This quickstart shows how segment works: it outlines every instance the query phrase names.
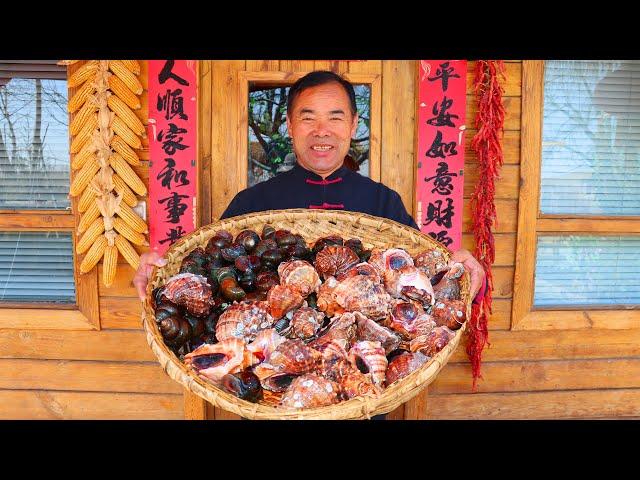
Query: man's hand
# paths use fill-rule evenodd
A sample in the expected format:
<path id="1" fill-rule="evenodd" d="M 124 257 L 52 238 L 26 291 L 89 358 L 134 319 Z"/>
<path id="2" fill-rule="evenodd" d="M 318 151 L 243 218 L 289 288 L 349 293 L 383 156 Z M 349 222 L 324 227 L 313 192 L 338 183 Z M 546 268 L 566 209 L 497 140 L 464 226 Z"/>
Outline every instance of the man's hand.
<path id="1" fill-rule="evenodd" d="M 133 284 L 137 291 L 139 298 L 144 301 L 146 294 L 146 288 L 154 266 L 161 267 L 167 265 L 167 260 L 163 258 L 155 251 L 151 251 L 141 255 L 139 267 L 133 279 Z"/>
<path id="2" fill-rule="evenodd" d="M 470 275 L 470 289 L 471 299 L 474 299 L 476 295 L 482 286 L 485 279 L 485 273 L 483 268 L 480 263 L 476 260 L 468 250 L 460 249 L 452 254 L 451 260 L 457 262 L 462 263 Z"/>

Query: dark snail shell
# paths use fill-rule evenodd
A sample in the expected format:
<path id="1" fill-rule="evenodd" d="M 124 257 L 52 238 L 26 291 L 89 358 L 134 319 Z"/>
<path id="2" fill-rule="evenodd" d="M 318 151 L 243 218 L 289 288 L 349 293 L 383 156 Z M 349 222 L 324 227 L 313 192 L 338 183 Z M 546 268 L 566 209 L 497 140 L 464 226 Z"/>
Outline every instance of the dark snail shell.
<path id="1" fill-rule="evenodd" d="M 242 245 L 247 252 L 252 252 L 260 242 L 260 237 L 255 231 L 251 230 L 244 230 L 238 234 L 234 242 L 235 244 Z"/>
<path id="2" fill-rule="evenodd" d="M 262 240 L 263 240 L 276 237 L 275 236 L 275 232 L 276 232 L 275 228 L 268 224 L 265 224 L 263 227 L 261 236 Z"/>
<path id="3" fill-rule="evenodd" d="M 231 245 L 232 241 L 232 238 L 230 239 L 226 237 L 219 236 L 215 236 L 208 242 L 207 247 L 211 248 L 212 247 L 216 247 L 220 249 L 225 248 L 226 248 Z"/>
<path id="4" fill-rule="evenodd" d="M 261 399 L 263 395 L 261 384 L 257 376 L 249 370 L 245 370 L 238 373 L 227 374 L 223 376 L 221 382 L 223 388 L 227 391 L 244 400 L 255 403 Z"/>
<path id="5" fill-rule="evenodd" d="M 205 251 L 202 247 L 197 247 L 189 253 L 185 259 L 191 260 L 195 262 L 198 266 L 203 267 L 208 261 L 207 257 L 207 253 Z"/>
<path id="6" fill-rule="evenodd" d="M 340 236 L 334 235 L 330 235 L 332 236 L 323 237 L 319 239 L 315 242 L 313 246 L 312 251 L 314 255 L 321 251 L 327 246 L 332 245 L 336 245 L 341 246 L 344 244 L 344 240 Z"/>
<path id="7" fill-rule="evenodd" d="M 272 287 L 280 283 L 277 273 L 269 271 L 259 273 L 256 277 L 256 285 L 259 291 L 268 292 Z"/>
<path id="8" fill-rule="evenodd" d="M 229 262 L 234 262 L 237 257 L 248 254 L 247 253 L 243 245 L 239 244 L 234 244 L 226 248 L 221 248 L 221 252 L 223 259 Z"/>
<path id="9" fill-rule="evenodd" d="M 177 335 L 180 329 L 180 321 L 183 319 L 178 315 L 172 315 L 164 318 L 160 321 L 158 326 L 161 334 L 165 341 L 174 339 Z"/>
<path id="10" fill-rule="evenodd" d="M 205 323 L 203 318 L 196 317 L 187 313 L 184 316 L 184 318 L 189 324 L 192 338 L 197 337 L 201 335 L 205 332 Z"/>
<path id="11" fill-rule="evenodd" d="M 279 237 L 276 234 L 276 241 L 279 247 L 285 247 L 293 245 L 295 245 L 298 241 L 297 237 L 296 237 L 292 234 L 287 234 Z"/>

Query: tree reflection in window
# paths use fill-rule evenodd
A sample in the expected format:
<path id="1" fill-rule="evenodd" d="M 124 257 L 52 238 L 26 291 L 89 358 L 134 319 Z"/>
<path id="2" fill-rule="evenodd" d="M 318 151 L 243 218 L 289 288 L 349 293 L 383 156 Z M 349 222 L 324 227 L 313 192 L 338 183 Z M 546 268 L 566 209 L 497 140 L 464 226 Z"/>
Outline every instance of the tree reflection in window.
<path id="1" fill-rule="evenodd" d="M 286 123 L 287 102 L 289 87 L 262 88 L 254 87 L 249 93 L 248 138 L 249 143 L 248 154 L 248 186 L 252 186 L 287 171 L 295 165 L 295 155 L 292 148 L 292 143 L 287 132 Z M 359 167 L 358 173 L 369 177 L 370 100 L 371 89 L 369 85 L 355 85 L 356 105 L 359 117 L 358 126 L 355 137 L 352 141 L 349 153 Z"/>

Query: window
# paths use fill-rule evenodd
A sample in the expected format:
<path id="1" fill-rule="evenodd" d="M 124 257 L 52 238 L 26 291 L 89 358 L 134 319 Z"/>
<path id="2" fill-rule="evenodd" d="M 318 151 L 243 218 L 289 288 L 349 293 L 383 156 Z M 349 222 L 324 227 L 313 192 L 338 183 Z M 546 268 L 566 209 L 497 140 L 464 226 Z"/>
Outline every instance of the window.
<path id="1" fill-rule="evenodd" d="M 280 87 L 257 87 L 249 92 L 248 127 L 249 125 L 248 186 L 252 186 L 275 176 L 292 168 L 296 161 L 291 142 L 287 132 L 286 123 L 287 103 L 289 86 Z M 355 85 L 356 105 L 359 119 L 358 128 L 355 136 L 352 140 L 349 154 L 359 167 L 358 173 L 369 177 L 369 143 L 370 107 L 371 89 L 369 85 Z"/>
<path id="2" fill-rule="evenodd" d="M 76 279 L 74 260 L 74 231 L 75 219 L 69 198 L 70 172 L 66 69 L 52 61 L 0 61 L 0 327 L 83 328 L 97 328 L 97 288 L 91 274 Z"/>
<path id="3" fill-rule="evenodd" d="M 520 200 L 512 324 L 513 329 L 582 328 L 628 328 L 640 326 L 640 177 L 640 62 L 636 61 L 527 61 L 523 63 L 523 107 Z"/>

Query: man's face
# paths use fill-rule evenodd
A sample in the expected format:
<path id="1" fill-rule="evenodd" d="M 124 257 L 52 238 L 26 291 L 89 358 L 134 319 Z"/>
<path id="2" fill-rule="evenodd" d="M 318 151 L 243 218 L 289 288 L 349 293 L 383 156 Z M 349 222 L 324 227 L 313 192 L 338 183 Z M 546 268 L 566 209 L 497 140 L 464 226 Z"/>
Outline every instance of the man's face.
<path id="1" fill-rule="evenodd" d="M 352 115 L 348 95 L 340 84 L 334 82 L 305 89 L 295 99 L 292 112 L 288 112 L 287 119 L 288 132 L 293 141 L 293 147 L 299 164 L 305 168 L 325 178 L 340 167 L 349 150 L 351 138 L 355 135 L 358 121 L 357 115 Z"/>

